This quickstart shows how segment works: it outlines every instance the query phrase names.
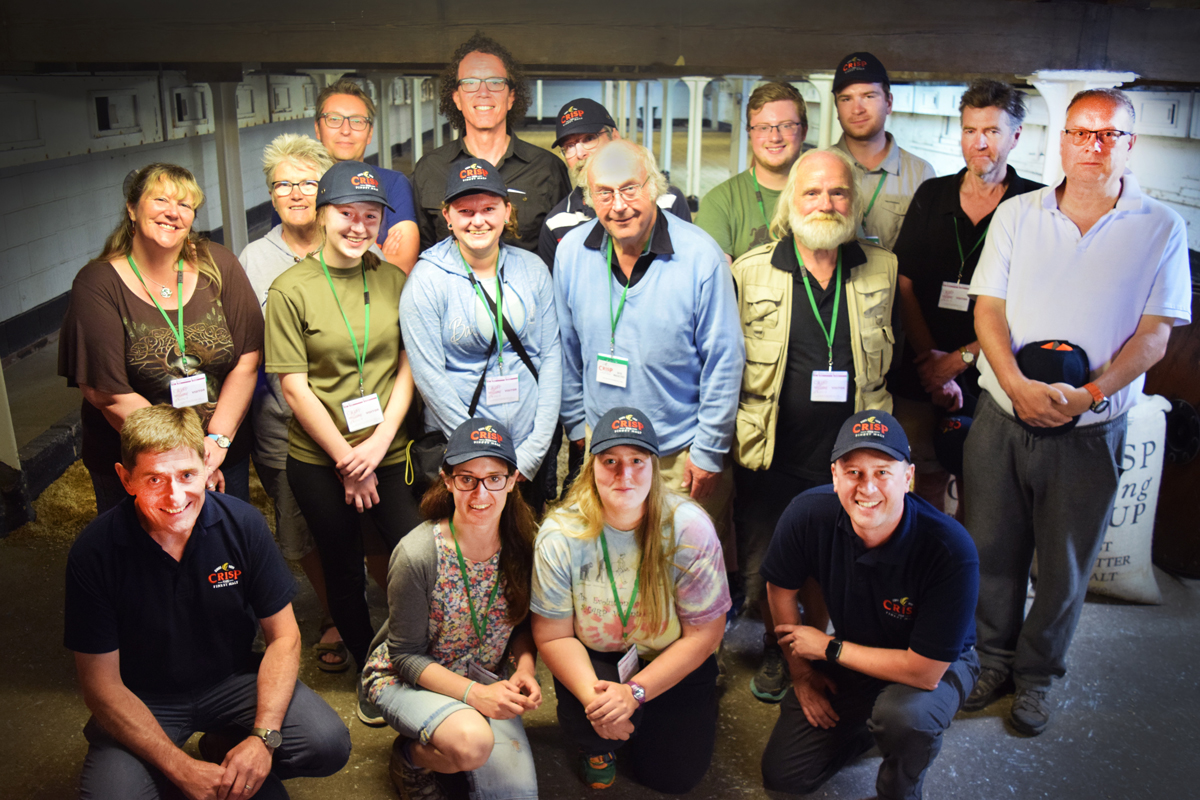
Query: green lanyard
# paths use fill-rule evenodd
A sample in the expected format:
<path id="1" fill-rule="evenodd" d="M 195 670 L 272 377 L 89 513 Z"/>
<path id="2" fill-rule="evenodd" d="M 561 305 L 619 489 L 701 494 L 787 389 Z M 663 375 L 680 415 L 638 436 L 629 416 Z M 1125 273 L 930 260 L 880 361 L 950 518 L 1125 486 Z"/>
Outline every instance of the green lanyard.
<path id="1" fill-rule="evenodd" d="M 602 529 L 600 535 L 607 574 L 613 594 L 614 601 L 619 618 L 622 623 L 623 635 L 624 629 L 628 627 L 628 623 L 639 591 L 640 583 L 640 574 L 636 577 L 632 593 L 627 608 L 623 609 L 619 597 L 605 535 Z"/>
<path id="2" fill-rule="evenodd" d="M 319 256 L 322 268 L 345 324 L 354 348 L 359 376 L 360 397 L 364 395 L 364 374 L 365 362 L 369 341 L 370 317 L 370 301 L 365 274 L 365 266 L 360 262 L 360 267 L 362 274 L 365 312 L 365 322 L 364 341 L 360 352 L 356 338 L 333 284 L 329 271 L 325 262 L 322 249 Z"/>
<path id="3" fill-rule="evenodd" d="M 464 586 L 464 592 L 470 613 L 472 625 L 475 631 L 480 645 L 484 647 L 488 620 L 487 616 L 491 611 L 497 596 L 501 577 L 498 570 L 495 582 L 489 596 L 488 603 L 484 610 L 484 620 L 482 627 L 477 616 L 470 592 L 470 586 L 467 568 L 457 538 L 452 519 L 449 519 L 449 526 L 455 546 L 458 564 L 462 575 Z"/>
<path id="4" fill-rule="evenodd" d="M 873 196 L 870 203 L 867 207 L 863 214 L 863 218 L 864 220 L 870 213 L 881 191 L 883 185 L 887 177 L 886 171 L 884 171 L 880 178 Z"/>
<path id="5" fill-rule="evenodd" d="M 627 281 L 621 294 L 620 302 L 614 316 L 611 287 L 608 293 L 610 304 L 610 322 L 611 326 L 610 341 L 610 355 L 615 355 L 615 330 L 623 312 L 630 281 Z M 609 276 L 610 286 L 614 247 L 612 237 L 608 237 L 607 246 L 607 259 L 606 270 Z M 643 256 L 650 251 L 650 239 L 648 239 L 642 253 Z"/>
<path id="6" fill-rule="evenodd" d="M 186 376 L 188 372 L 185 345 L 183 318 L 183 262 L 180 258 L 177 267 L 177 306 L 178 327 L 171 322 L 170 318 L 147 287 L 130 253 L 127 257 L 127 261 L 141 284 L 171 330 L 175 337 L 180 356 L 181 368 Z"/>
<path id="7" fill-rule="evenodd" d="M 765 212 L 765 206 L 760 187 L 756 178 L 756 167 L 752 166 L 750 172 L 755 189 L 755 194 L 758 206 L 764 222 L 769 232 L 770 227 L 770 222 Z"/>
<path id="8" fill-rule="evenodd" d="M 960 267 L 956 283 L 961 283 L 962 275 L 965 268 L 965 262 L 981 245 L 985 239 L 990 226 L 990 222 L 985 227 L 983 232 L 974 246 L 964 256 L 963 248 L 959 234 L 957 217 L 952 217 L 954 223 L 956 238 L 956 243 L 960 257 Z"/>
<path id="9" fill-rule="evenodd" d="M 839 246 L 835 278 L 835 292 L 834 307 L 830 327 L 826 328 L 825 324 L 820 315 L 809 280 L 807 270 L 802 273 L 807 294 L 813 311 L 819 325 L 825 336 L 828 347 L 828 354 L 829 370 L 832 371 L 833 351 L 833 345 L 840 305 L 842 281 L 842 251 Z M 803 260 L 794 239 L 793 243 L 800 268 L 804 268 Z"/>
<path id="10" fill-rule="evenodd" d="M 504 344 L 501 283 L 499 273 L 499 248 L 497 250 L 495 270 L 496 274 L 496 291 L 495 314 L 490 313 L 490 306 L 472 271 L 461 252 L 461 245 L 458 245 L 461 260 L 468 277 L 484 308 L 493 323 L 498 345 L 498 366 L 501 372 L 503 368 L 503 348 Z"/>

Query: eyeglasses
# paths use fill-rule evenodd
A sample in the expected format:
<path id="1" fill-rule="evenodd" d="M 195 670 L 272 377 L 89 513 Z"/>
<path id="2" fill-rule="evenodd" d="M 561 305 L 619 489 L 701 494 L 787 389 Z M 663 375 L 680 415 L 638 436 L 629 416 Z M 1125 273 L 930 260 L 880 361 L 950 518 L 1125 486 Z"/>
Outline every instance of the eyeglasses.
<path id="1" fill-rule="evenodd" d="M 560 146 L 564 156 L 569 156 L 574 152 L 591 152 L 597 147 L 600 137 L 598 134 L 586 134 L 579 140 L 573 143 L 565 143 Z"/>
<path id="2" fill-rule="evenodd" d="M 455 488 L 461 491 L 468 492 L 474 491 L 478 484 L 482 481 L 485 489 L 492 492 L 503 490 L 507 484 L 509 476 L 505 474 L 495 474 L 486 476 L 481 479 L 475 476 L 457 473 L 451 476 Z"/>
<path id="3" fill-rule="evenodd" d="M 785 137 L 789 137 L 793 135 L 800 129 L 801 125 L 797 122 L 787 121 L 776 125 L 760 124 L 747 126 L 747 130 L 757 137 L 766 137 L 770 135 L 772 131 L 778 130 L 781 135 Z"/>
<path id="4" fill-rule="evenodd" d="M 1113 146 L 1123 137 L 1132 135 L 1132 132 L 1127 132 L 1114 129 L 1097 130 L 1077 129 L 1064 129 L 1062 132 L 1074 146 L 1086 146 L 1094 137 L 1099 140 L 1102 146 L 1107 147 Z"/>
<path id="5" fill-rule="evenodd" d="M 298 182 L 282 181 L 277 181 L 272 184 L 272 189 L 275 195 L 282 197 L 289 196 L 292 192 L 294 187 L 298 187 L 303 195 L 308 196 L 312 196 L 316 195 L 319 187 L 319 181 L 310 179 Z"/>
<path id="6" fill-rule="evenodd" d="M 361 131 L 365 129 L 372 124 L 371 118 L 362 116 L 346 116 L 330 113 L 324 113 L 320 115 L 325 121 L 326 126 L 331 129 L 340 129 L 344 122 L 348 121 L 352 130 Z"/>
<path id="7" fill-rule="evenodd" d="M 615 195 L 619 193 L 624 200 L 629 201 L 634 201 L 650 180 L 649 176 L 643 183 L 626 185 L 616 190 L 606 189 L 590 192 L 594 201 L 604 204 L 608 204 L 614 201 Z"/>
<path id="8" fill-rule="evenodd" d="M 512 85 L 508 78 L 492 77 L 483 79 L 477 78 L 471 78 L 459 79 L 457 83 L 458 87 L 465 93 L 474 93 L 479 91 L 481 85 L 486 85 L 489 91 L 494 92 L 500 92 Z"/>

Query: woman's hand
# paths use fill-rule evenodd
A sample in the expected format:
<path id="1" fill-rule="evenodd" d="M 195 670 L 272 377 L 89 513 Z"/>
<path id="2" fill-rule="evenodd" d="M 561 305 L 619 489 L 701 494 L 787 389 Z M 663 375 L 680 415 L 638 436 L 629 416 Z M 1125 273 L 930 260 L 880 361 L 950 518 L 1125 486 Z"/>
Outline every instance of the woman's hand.
<path id="1" fill-rule="evenodd" d="M 540 691 L 538 702 L 534 702 L 533 698 L 522 694 L 520 687 L 514 680 L 502 680 L 487 686 L 477 683 L 471 685 L 467 694 L 467 703 L 486 717 L 499 720 L 511 719 L 537 707 L 540 702 Z"/>
<path id="2" fill-rule="evenodd" d="M 515 671 L 510 680 L 518 689 L 523 694 L 534 704 L 532 708 L 538 708 L 542 701 L 542 694 L 540 686 L 533 671 L 528 671 L 521 669 Z"/>
<path id="3" fill-rule="evenodd" d="M 228 450 L 219 446 L 215 440 L 206 436 L 204 440 L 205 446 L 205 465 L 211 471 L 221 467 L 228 453 Z"/>
<path id="4" fill-rule="evenodd" d="M 222 470 L 218 469 L 209 469 L 206 484 L 206 488 L 211 491 L 216 491 L 224 493 L 225 489 L 225 481 Z"/>
<path id="5" fill-rule="evenodd" d="M 348 478 L 342 479 L 345 493 L 345 500 L 348 505 L 354 505 L 359 513 L 371 508 L 380 501 L 377 489 L 377 476 L 373 473 L 360 480 L 356 480 Z"/>
<path id="6" fill-rule="evenodd" d="M 639 705 L 628 685 L 599 679 L 593 687 L 596 697 L 584 709 L 593 726 L 602 725 L 614 725 L 628 720 L 637 709 Z"/>
<path id="7" fill-rule="evenodd" d="M 362 480 L 373 474 L 375 469 L 386 454 L 391 441 L 373 434 L 352 449 L 336 462 L 335 467 L 341 477 L 345 480 Z"/>

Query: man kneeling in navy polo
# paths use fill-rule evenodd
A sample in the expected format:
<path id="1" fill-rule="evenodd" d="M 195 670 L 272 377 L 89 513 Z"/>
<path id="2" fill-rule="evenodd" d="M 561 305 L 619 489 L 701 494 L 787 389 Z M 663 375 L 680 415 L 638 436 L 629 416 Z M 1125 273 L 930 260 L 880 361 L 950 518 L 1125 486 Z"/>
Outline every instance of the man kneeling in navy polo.
<path id="1" fill-rule="evenodd" d="M 182 794 L 189 798 L 287 798 L 281 779 L 331 775 L 347 763 L 351 746 L 348 729 L 323 700 L 297 680 L 300 638 L 290 601 L 298 591 L 259 511 L 227 495 L 205 492 L 204 432 L 195 410 L 159 405 L 132 411 L 121 430 L 122 462 L 115 467 L 131 498 L 93 520 L 70 550 L 66 576 L 65 646 L 73 651 L 85 701 L 93 715 L 83 731 L 90 745 L 81 776 L 82 798 L 155 798 Z M 196 730 L 210 733 L 199 742 L 204 761 L 191 758 L 180 748 Z M 251 650 L 258 622 L 267 641 L 260 665 Z"/>
<path id="2" fill-rule="evenodd" d="M 807 491 L 795 498 L 780 519 L 761 569 L 780 643 L 791 670 L 793 691 L 788 693 L 761 761 L 765 787 L 771 790 L 811 793 L 851 760 L 877 745 L 883 756 L 876 783 L 878 798 L 920 798 L 925 773 L 940 749 L 942 735 L 974 686 L 979 672 L 973 615 L 978 593 L 978 558 L 972 539 L 960 524 L 907 490 L 914 473 L 906 434 L 890 414 L 867 410 L 851 416 L 841 428 L 832 453 L 833 485 Z M 831 618 L 836 635 L 825 634 Z"/>

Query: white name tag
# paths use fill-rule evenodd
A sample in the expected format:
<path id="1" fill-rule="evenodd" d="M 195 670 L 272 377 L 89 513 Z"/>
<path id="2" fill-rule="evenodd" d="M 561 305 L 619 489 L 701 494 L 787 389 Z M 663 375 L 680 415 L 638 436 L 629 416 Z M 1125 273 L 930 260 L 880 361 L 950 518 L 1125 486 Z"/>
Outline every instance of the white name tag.
<path id="1" fill-rule="evenodd" d="M 812 376 L 810 401 L 815 402 L 843 402 L 847 401 L 848 383 L 848 373 L 844 371 L 813 371 Z"/>
<path id="2" fill-rule="evenodd" d="M 498 675 L 480 666 L 474 661 L 468 662 L 468 679 L 479 683 L 486 686 L 498 682 L 500 679 Z"/>
<path id="3" fill-rule="evenodd" d="M 625 388 L 627 383 L 628 359 L 600 353 L 598 357 L 597 370 L 597 379 L 599 383 L 614 386 L 620 388 Z"/>
<path id="4" fill-rule="evenodd" d="M 183 378 L 170 380 L 170 387 L 173 406 L 177 408 L 188 407 L 208 403 L 206 376 L 202 373 Z"/>
<path id="5" fill-rule="evenodd" d="M 633 644 L 618 663 L 619 682 L 625 683 L 638 671 L 639 663 L 637 646 Z"/>
<path id="6" fill-rule="evenodd" d="M 517 402 L 519 398 L 519 379 L 517 375 L 507 376 L 488 377 L 485 381 L 486 393 L 486 402 L 489 406 Z"/>
<path id="7" fill-rule="evenodd" d="M 966 284 L 944 281 L 938 303 L 938 308 L 960 311 L 968 311 L 970 299 L 969 294 L 969 284 Z"/>
<path id="8" fill-rule="evenodd" d="M 355 432 L 382 423 L 384 418 L 377 394 L 373 393 L 363 397 L 343 402 L 342 406 L 349 432 Z"/>

